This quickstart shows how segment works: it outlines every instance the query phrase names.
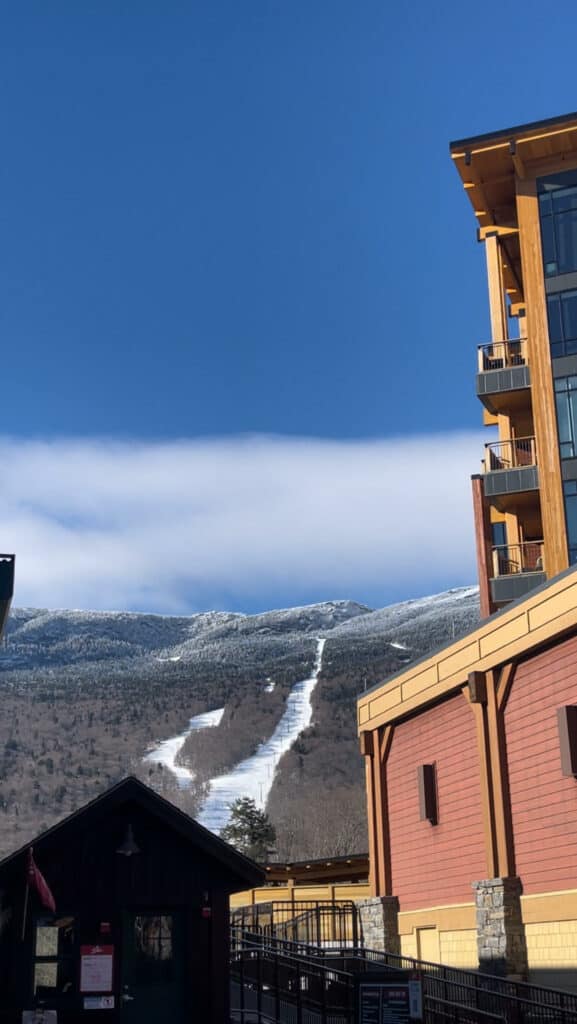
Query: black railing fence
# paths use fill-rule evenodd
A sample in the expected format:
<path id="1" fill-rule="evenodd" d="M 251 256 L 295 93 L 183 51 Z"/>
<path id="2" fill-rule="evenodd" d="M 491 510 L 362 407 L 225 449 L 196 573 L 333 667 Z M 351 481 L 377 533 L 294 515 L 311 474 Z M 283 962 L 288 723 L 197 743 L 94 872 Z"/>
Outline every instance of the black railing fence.
<path id="1" fill-rule="evenodd" d="M 331 992 L 331 1021 L 352 1021 L 348 1014 L 353 1012 L 355 975 L 372 970 L 406 970 L 417 973 L 422 977 L 425 1020 L 434 1024 L 456 1021 L 466 1024 L 494 1024 L 498 1021 L 514 1024 L 577 1024 L 577 995 L 571 992 L 545 988 L 496 976 L 413 959 L 408 957 L 346 945 L 342 947 L 291 941 L 274 935 L 242 933 L 238 929 L 233 932 L 233 977 L 238 978 L 239 964 L 266 956 L 268 964 L 278 960 L 301 972 L 300 978 L 307 978 L 316 966 L 315 981 L 300 981 L 297 986 L 300 997 L 296 1000 L 296 989 L 284 985 L 281 998 L 297 1012 L 300 999 L 301 1010 L 317 1016 L 310 1017 L 310 1022 L 328 1020 L 323 1011 L 323 998 L 327 1007 L 327 993 L 323 991 L 323 984 L 329 988 L 334 977 L 340 982 Z M 300 1024 L 306 1020 L 303 1016 L 285 1016 L 288 1010 L 274 1020 L 286 1020 L 291 1024 Z M 272 999 L 274 984 L 267 989 L 267 999 Z M 252 991 L 252 1002 L 256 997 L 257 985 Z"/>
<path id="2" fill-rule="evenodd" d="M 244 931 L 282 938 L 293 942 L 326 946 L 332 943 L 341 946 L 351 945 L 355 947 L 360 944 L 357 907 L 353 901 L 329 901 L 272 901 L 238 908 L 232 912 L 231 921 L 233 927 L 239 927 Z"/>

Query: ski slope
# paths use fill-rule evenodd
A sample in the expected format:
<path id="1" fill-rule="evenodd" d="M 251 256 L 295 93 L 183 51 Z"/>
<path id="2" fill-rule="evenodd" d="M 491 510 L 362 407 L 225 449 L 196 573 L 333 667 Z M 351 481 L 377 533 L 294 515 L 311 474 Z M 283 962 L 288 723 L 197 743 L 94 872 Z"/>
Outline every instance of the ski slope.
<path id="1" fill-rule="evenodd" d="M 175 776 L 179 785 L 183 788 L 187 787 L 194 778 L 193 773 L 184 765 L 177 763 L 176 759 L 186 740 L 191 733 L 203 729 L 218 726 L 224 713 L 224 708 L 214 710 L 200 714 L 190 719 L 189 725 L 185 731 L 177 736 L 164 741 L 145 756 L 143 760 L 146 762 L 159 763 L 170 770 Z"/>
<path id="2" fill-rule="evenodd" d="M 264 809 L 273 784 L 275 771 L 283 754 L 288 751 L 300 733 L 310 725 L 312 718 L 312 697 L 322 666 L 322 657 L 326 639 L 318 639 L 313 673 L 310 678 L 295 684 L 287 700 L 286 710 L 269 740 L 261 744 L 255 754 L 241 762 L 229 773 L 212 779 L 209 784 L 209 794 L 197 816 L 198 822 L 217 834 L 224 828 L 230 818 L 230 805 L 239 797 L 250 797 L 260 809 Z"/>

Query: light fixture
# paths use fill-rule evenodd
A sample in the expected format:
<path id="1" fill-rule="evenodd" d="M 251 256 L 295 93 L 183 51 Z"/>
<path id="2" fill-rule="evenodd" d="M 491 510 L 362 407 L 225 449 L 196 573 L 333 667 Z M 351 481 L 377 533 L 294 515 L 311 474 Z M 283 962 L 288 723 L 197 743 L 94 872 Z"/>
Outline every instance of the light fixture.
<path id="1" fill-rule="evenodd" d="M 130 857 L 133 855 L 141 853 L 141 851 L 135 841 L 132 826 L 131 824 L 127 824 L 125 837 L 120 847 L 117 848 L 116 853 L 126 857 Z"/>

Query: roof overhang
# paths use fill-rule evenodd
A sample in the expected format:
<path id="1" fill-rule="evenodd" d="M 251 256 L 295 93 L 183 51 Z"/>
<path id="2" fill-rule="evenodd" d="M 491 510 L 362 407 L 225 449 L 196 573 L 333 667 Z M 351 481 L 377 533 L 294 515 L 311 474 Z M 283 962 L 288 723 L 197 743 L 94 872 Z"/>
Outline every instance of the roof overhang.
<path id="1" fill-rule="evenodd" d="M 358 700 L 358 732 L 362 734 L 411 716 L 426 707 L 448 698 L 467 684 L 469 673 L 495 670 L 508 663 L 526 658 L 545 646 L 577 633 L 577 565 L 532 591 L 527 597 L 514 602 L 487 619 L 479 626 L 458 640 L 413 664 L 408 668 L 362 694 Z"/>
<path id="2" fill-rule="evenodd" d="M 450 152 L 478 222 L 480 241 L 491 231 L 499 234 L 505 257 L 505 285 L 512 304 L 523 304 L 522 277 L 517 232 L 516 181 L 536 174 L 541 167 L 544 174 L 548 164 L 554 169 L 564 162 L 577 159 L 577 112 L 451 142 Z"/>

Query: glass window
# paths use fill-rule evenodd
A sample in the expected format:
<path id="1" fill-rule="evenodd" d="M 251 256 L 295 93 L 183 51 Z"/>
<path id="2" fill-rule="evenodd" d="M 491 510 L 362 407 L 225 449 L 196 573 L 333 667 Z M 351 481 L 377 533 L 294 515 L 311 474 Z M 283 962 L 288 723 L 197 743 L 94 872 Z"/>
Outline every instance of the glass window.
<path id="1" fill-rule="evenodd" d="M 563 483 L 565 509 L 567 528 L 567 532 L 569 551 L 569 559 L 571 564 L 577 564 L 577 481 L 567 481 Z"/>
<path id="2" fill-rule="evenodd" d="M 150 987 L 164 984 L 172 978 L 174 970 L 173 957 L 173 918 L 169 915 L 142 914 L 134 917 L 134 977 L 138 984 Z"/>
<path id="3" fill-rule="evenodd" d="M 557 414 L 557 418 L 561 458 L 575 458 L 577 448 L 577 376 L 562 378 L 556 378 L 554 384 Z"/>
<path id="4" fill-rule="evenodd" d="M 542 241 L 544 270 L 547 277 L 556 276 L 577 270 L 577 171 L 573 170 L 538 179 L 538 188 Z"/>
<path id="5" fill-rule="evenodd" d="M 577 290 L 569 290 L 551 295 L 547 298 L 549 333 L 552 358 L 558 358 L 563 356 L 577 353 Z"/>
<path id="6" fill-rule="evenodd" d="M 34 955 L 34 995 L 45 998 L 65 995 L 73 992 L 75 988 L 75 938 L 74 919 L 70 917 L 50 918 L 39 918 L 36 924 Z"/>

